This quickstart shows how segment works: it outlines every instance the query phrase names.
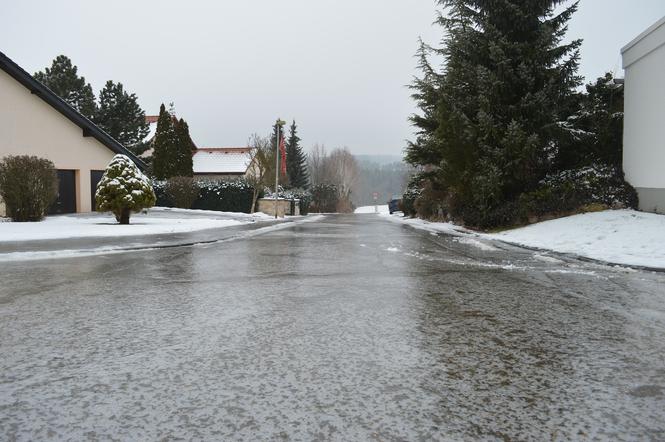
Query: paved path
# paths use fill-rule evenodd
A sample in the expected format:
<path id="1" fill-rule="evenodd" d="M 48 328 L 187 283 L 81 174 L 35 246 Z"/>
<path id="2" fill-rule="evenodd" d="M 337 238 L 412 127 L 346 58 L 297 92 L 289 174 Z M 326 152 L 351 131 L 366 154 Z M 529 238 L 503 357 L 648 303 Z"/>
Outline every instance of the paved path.
<path id="1" fill-rule="evenodd" d="M 470 440 L 665 440 L 665 275 L 616 269 L 556 259 L 533 252 L 414 230 L 371 215 L 347 215 L 285 227 L 262 234 L 205 245 L 65 259 L 0 264 L 0 433 L 4 440 Z"/>

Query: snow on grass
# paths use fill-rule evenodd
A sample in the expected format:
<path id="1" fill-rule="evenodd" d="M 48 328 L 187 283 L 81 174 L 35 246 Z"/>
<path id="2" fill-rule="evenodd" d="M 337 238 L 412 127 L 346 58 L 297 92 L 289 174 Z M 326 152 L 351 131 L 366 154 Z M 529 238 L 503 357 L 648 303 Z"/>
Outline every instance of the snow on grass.
<path id="1" fill-rule="evenodd" d="M 190 232 L 207 229 L 233 226 L 247 223 L 239 220 L 204 218 L 172 218 L 141 216 L 134 216 L 130 219 L 131 225 L 118 225 L 112 215 L 83 217 L 79 216 L 56 216 L 48 217 L 40 222 L 27 222 L 23 223 L 9 222 L 0 223 L 0 242 L 11 241 L 45 240 L 52 239 L 98 237 L 139 236 L 161 234 Z"/>
<path id="2" fill-rule="evenodd" d="M 387 216 L 387 219 L 431 232 L 448 234 L 458 237 L 457 242 L 473 245 L 487 251 L 498 250 L 492 246 L 477 239 L 498 240 L 517 245 L 576 255 L 615 264 L 656 268 L 665 268 L 665 216 L 629 210 L 608 210 L 599 212 L 576 215 L 543 222 L 524 227 L 493 234 L 485 234 L 471 231 L 450 223 L 435 223 L 417 219 Z M 541 261 L 560 262 L 556 259 L 538 253 L 534 258 Z"/>
<path id="3" fill-rule="evenodd" d="M 539 223 L 521 228 L 484 236 L 515 244 L 573 254 L 612 263 L 659 268 L 665 268 L 665 216 L 628 210 L 607 211 L 582 214 Z"/>
<path id="4" fill-rule="evenodd" d="M 252 214 L 235 212 L 225 212 L 209 210 L 191 209 L 185 209 L 165 207 L 154 207 L 148 210 L 150 212 L 169 213 L 193 215 L 213 216 L 222 217 L 232 217 L 236 219 L 266 220 L 273 220 L 274 217 L 261 212 L 256 212 Z"/>
<path id="5" fill-rule="evenodd" d="M 376 206 L 365 206 L 359 207 L 355 209 L 354 213 L 359 214 L 372 214 L 376 213 L 387 214 L 389 213 L 389 209 L 388 205 L 380 205 Z M 377 210 L 379 211 L 375 211 L 375 209 Z"/>

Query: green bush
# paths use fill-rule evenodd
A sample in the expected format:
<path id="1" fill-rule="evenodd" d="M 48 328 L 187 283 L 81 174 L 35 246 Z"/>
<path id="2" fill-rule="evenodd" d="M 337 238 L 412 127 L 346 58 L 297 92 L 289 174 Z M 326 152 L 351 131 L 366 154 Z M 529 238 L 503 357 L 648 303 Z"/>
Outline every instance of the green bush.
<path id="1" fill-rule="evenodd" d="M 21 155 L 4 157 L 0 164 L 0 197 L 4 202 L 8 216 L 14 221 L 22 222 L 27 221 L 39 221 L 45 216 L 49 207 L 57 200 L 58 190 L 58 181 L 55 166 L 51 161 L 33 156 Z"/>
<path id="2" fill-rule="evenodd" d="M 118 153 L 111 161 L 107 167 L 97 187 L 95 198 L 98 211 L 109 211 L 113 213 L 120 224 L 129 224 L 130 213 L 154 206 L 156 197 L 150 181 L 127 156 Z"/>
<path id="3" fill-rule="evenodd" d="M 164 190 L 170 201 L 173 202 L 174 207 L 186 209 L 190 209 L 199 196 L 199 187 L 197 182 L 191 177 L 180 176 L 182 177 L 172 177 L 167 180 Z"/>
<path id="4" fill-rule="evenodd" d="M 522 195 L 519 200 L 519 213 L 522 221 L 547 215 L 562 214 L 578 211 L 586 206 L 601 205 L 612 208 L 638 208 L 638 197 L 634 188 L 625 181 L 623 173 L 618 167 L 597 164 L 587 167 L 570 170 L 547 176 L 536 190 Z"/>
<path id="5" fill-rule="evenodd" d="M 420 197 L 423 191 L 422 184 L 423 179 L 421 174 L 417 174 L 412 176 L 407 185 L 407 187 L 403 194 L 402 199 L 402 210 L 405 216 L 416 216 L 417 212 L 415 204 L 417 199 Z"/>

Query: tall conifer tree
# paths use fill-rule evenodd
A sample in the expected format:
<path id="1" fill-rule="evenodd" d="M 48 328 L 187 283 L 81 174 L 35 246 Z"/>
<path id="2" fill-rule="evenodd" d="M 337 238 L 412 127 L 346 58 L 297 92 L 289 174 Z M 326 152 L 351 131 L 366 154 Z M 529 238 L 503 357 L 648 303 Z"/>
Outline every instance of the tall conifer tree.
<path id="1" fill-rule="evenodd" d="M 161 104 L 153 146 L 152 172 L 155 178 L 163 180 L 172 176 L 172 166 L 175 161 L 175 130 L 173 122 L 173 117 L 165 108 L 164 104 Z"/>
<path id="2" fill-rule="evenodd" d="M 188 124 L 185 120 L 181 119 L 176 122 L 175 128 L 176 144 L 176 150 L 174 154 L 175 160 L 173 165 L 172 176 L 185 176 L 189 177 L 193 176 L 193 154 L 196 149 L 190 137 Z"/>
<path id="3" fill-rule="evenodd" d="M 124 89 L 122 83 L 115 83 L 109 80 L 99 94 L 99 107 L 94 118 L 94 122 L 120 143 L 127 147 L 131 147 L 143 142 L 149 131 L 149 127 L 145 120 L 145 113 L 138 104 L 137 97 L 134 93 L 128 94 Z"/>
<path id="4" fill-rule="evenodd" d="M 59 55 L 52 62 L 51 68 L 47 68 L 34 74 L 34 78 L 42 83 L 50 89 L 57 95 L 86 117 L 91 118 L 95 115 L 96 109 L 95 97 L 91 85 L 85 81 L 85 76 L 78 77 L 78 69 L 66 55 Z"/>
<path id="5" fill-rule="evenodd" d="M 307 158 L 300 145 L 300 139 L 297 134 L 297 127 L 295 119 L 289 129 L 289 136 L 286 142 L 287 164 L 287 174 L 289 178 L 290 187 L 306 189 L 309 187 L 309 177 L 307 169 Z"/>
<path id="6" fill-rule="evenodd" d="M 446 195 L 447 208 L 452 216 L 481 227 L 510 222 L 512 207 L 522 192 L 533 189 L 549 169 L 552 159 L 556 156 L 565 127 L 560 123 L 566 119 L 564 110 L 580 79 L 577 75 L 579 39 L 567 44 L 561 43 L 567 29 L 567 23 L 577 8 L 576 1 L 557 14 L 553 11 L 565 0 L 440 0 L 439 4 L 446 9 L 437 20 L 446 32 L 443 49 L 422 46 L 420 53 L 421 67 L 425 75 L 413 83 L 414 97 L 421 108 L 421 114 L 410 119 L 418 131 L 416 140 L 407 147 L 407 158 L 413 165 L 436 165 L 435 186 Z M 444 58 L 446 65 L 439 71 L 429 63 L 428 55 L 431 51 Z"/>

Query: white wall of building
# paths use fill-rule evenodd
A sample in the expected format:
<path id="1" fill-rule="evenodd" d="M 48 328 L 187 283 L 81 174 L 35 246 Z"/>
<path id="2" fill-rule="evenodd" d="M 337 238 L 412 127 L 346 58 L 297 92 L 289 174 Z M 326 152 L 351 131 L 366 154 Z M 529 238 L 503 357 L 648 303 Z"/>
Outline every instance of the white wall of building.
<path id="1" fill-rule="evenodd" d="M 0 69 L 0 158 L 9 155 L 33 155 L 51 160 L 57 169 L 76 170 L 76 203 L 78 212 L 91 212 L 91 193 L 90 170 L 104 170 L 114 155 L 112 151 L 94 138 L 82 136 L 82 129 L 37 96 L 31 94 L 29 90 L 5 72 Z"/>
<path id="2" fill-rule="evenodd" d="M 624 154 L 623 161 L 626 178 L 637 190 L 640 197 L 640 209 L 647 211 L 665 212 L 665 17 L 622 49 L 623 61 L 625 72 L 625 109 L 624 132 Z"/>

